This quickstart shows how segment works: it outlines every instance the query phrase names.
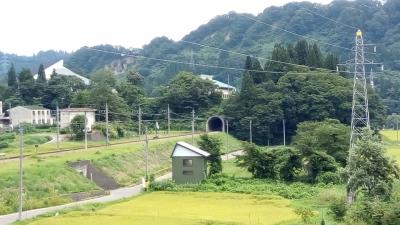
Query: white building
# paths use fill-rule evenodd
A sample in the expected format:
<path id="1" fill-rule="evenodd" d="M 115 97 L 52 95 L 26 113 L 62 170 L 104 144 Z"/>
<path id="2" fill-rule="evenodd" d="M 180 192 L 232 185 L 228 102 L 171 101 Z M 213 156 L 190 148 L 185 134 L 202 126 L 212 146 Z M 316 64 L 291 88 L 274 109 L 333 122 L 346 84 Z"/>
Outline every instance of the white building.
<path id="1" fill-rule="evenodd" d="M 87 124 L 86 127 L 90 132 L 92 127 L 95 123 L 95 115 L 96 109 L 86 108 L 67 108 L 65 109 L 61 109 L 60 112 L 60 127 L 63 128 L 70 126 L 72 119 L 76 116 L 81 115 L 86 116 L 86 120 Z"/>
<path id="2" fill-rule="evenodd" d="M 236 93 L 236 88 L 232 86 L 216 80 L 214 80 L 212 75 L 209 75 L 201 74 L 200 77 L 201 78 L 203 79 L 212 81 L 217 87 L 217 91 L 221 92 L 223 100 L 229 98 L 235 91 Z"/>
<path id="3" fill-rule="evenodd" d="M 50 66 L 45 69 L 46 79 L 48 80 L 50 79 L 53 72 L 54 71 L 59 75 L 68 76 L 72 76 L 76 77 L 80 79 L 87 85 L 89 85 L 91 80 L 78 74 L 72 71 L 65 67 L 64 66 L 64 62 L 65 61 L 61 60 Z M 37 79 L 38 74 L 36 74 L 35 73 L 34 78 Z"/>
<path id="4" fill-rule="evenodd" d="M 34 106 L 19 106 L 12 108 L 8 110 L 10 125 L 14 126 L 14 127 L 20 124 L 21 123 L 29 123 L 35 125 L 51 125 L 54 123 L 54 119 L 51 115 L 50 110 L 41 106 L 36 106 L 32 105 Z"/>

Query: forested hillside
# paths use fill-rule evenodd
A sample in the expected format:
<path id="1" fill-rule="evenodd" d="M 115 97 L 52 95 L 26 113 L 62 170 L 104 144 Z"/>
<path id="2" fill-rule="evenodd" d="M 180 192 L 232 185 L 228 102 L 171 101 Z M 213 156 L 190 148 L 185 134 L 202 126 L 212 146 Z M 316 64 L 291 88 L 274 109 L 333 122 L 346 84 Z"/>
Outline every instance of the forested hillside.
<path id="1" fill-rule="evenodd" d="M 122 47 L 116 47 L 108 45 L 97 46 L 93 48 L 103 51 L 98 51 L 84 47 L 71 54 L 58 55 L 49 59 L 41 59 L 39 54 L 25 64 L 24 57 L 19 57 L 14 60 L 10 57 L 10 61 L 16 63 L 17 73 L 21 67 L 27 67 L 36 71 L 40 61 L 45 64 L 49 61 L 55 61 L 61 57 L 65 58 L 66 65 L 72 70 L 85 76 L 89 76 L 97 70 L 106 67 L 113 69 L 117 73 L 135 70 L 145 77 L 145 88 L 150 94 L 155 87 L 168 82 L 178 72 L 184 70 L 199 74 L 203 73 L 215 75 L 217 79 L 227 83 L 229 73 L 230 83 L 240 88 L 240 82 L 242 71 L 229 69 L 217 68 L 212 66 L 238 68 L 243 68 L 246 56 L 198 45 L 202 44 L 230 51 L 239 52 L 265 58 L 270 58 L 275 43 L 294 43 L 304 38 L 310 43 L 318 43 L 323 53 L 329 52 L 338 55 L 342 63 L 353 56 L 350 49 L 354 44 L 355 28 L 361 28 L 364 32 L 366 43 L 376 43 L 378 54 L 366 54 L 371 60 L 384 62 L 387 69 L 400 70 L 400 2 L 396 0 L 388 0 L 384 4 L 376 0 L 363 0 L 351 1 L 337 0 L 327 5 L 314 4 L 308 2 L 290 3 L 282 7 L 269 7 L 257 16 L 232 12 L 225 15 L 218 16 L 187 35 L 180 41 L 176 42 L 164 37 L 155 38 L 141 49 L 129 50 Z M 146 58 L 129 57 L 129 55 L 138 55 L 152 58 L 174 60 L 179 62 L 211 65 L 212 67 L 198 65 L 194 66 L 180 63 L 164 62 Z M 267 61 L 260 59 L 260 63 L 264 66 Z M 399 77 L 393 73 L 391 77 Z M 33 58 L 26 57 L 26 61 Z"/>

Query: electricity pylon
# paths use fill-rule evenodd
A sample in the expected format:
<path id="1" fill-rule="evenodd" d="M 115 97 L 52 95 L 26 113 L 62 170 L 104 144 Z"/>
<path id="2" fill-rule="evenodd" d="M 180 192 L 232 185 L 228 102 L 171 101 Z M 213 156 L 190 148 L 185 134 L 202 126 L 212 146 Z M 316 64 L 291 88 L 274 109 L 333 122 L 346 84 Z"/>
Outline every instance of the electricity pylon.
<path id="1" fill-rule="evenodd" d="M 341 65 L 354 66 L 353 89 L 352 111 L 351 120 L 351 132 L 350 141 L 349 156 L 348 165 L 351 165 L 351 157 L 350 157 L 353 152 L 354 145 L 359 138 L 363 135 L 363 129 L 370 129 L 370 120 L 369 111 L 368 94 L 366 74 L 365 66 L 368 65 L 374 66 L 375 65 L 381 65 L 380 63 L 376 63 L 368 61 L 365 57 L 365 46 L 369 46 L 364 43 L 362 30 L 358 30 L 356 33 L 356 37 L 355 40 L 356 44 L 354 50 L 355 55 L 354 60 Z M 354 200 L 355 196 L 355 190 L 348 185 L 347 196 L 347 200 L 348 204 L 352 204 Z M 350 183 L 351 178 L 350 176 L 348 184 Z"/>
<path id="2" fill-rule="evenodd" d="M 356 34 L 356 42 L 355 51 L 354 66 L 353 89 L 352 111 L 351 122 L 350 152 L 351 151 L 356 140 L 362 135 L 362 131 L 365 127 L 369 128 L 370 126 L 369 110 L 368 101 L 367 83 L 365 71 L 365 67 L 364 44 L 362 32 L 359 29 Z"/>

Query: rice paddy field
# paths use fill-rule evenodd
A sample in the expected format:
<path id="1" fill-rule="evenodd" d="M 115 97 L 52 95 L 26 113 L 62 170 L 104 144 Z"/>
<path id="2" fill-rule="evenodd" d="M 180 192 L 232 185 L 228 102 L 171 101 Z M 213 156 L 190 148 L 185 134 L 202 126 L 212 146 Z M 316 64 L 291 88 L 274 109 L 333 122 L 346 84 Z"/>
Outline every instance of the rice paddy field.
<path id="1" fill-rule="evenodd" d="M 400 165 L 400 142 L 399 142 L 397 137 L 398 137 L 400 141 L 400 130 L 399 132 L 399 136 L 398 136 L 397 135 L 397 131 L 393 130 L 381 130 L 380 133 L 382 137 L 383 142 L 385 143 L 387 154 L 397 161 Z"/>
<path id="2" fill-rule="evenodd" d="M 96 211 L 84 210 L 86 211 L 74 211 L 55 217 L 50 217 L 28 223 L 31 225 L 68 225 L 72 224 L 91 225 L 107 225 L 111 224 L 126 225 L 154 225 L 156 224 L 169 225 L 234 225 L 238 224 L 245 225 L 273 225 L 298 219 L 292 208 L 289 200 L 274 196 L 264 196 L 243 194 L 223 193 L 209 193 L 187 192 L 182 193 L 168 192 L 154 192 L 149 194 L 145 194 L 128 201 L 106 207 Z"/>

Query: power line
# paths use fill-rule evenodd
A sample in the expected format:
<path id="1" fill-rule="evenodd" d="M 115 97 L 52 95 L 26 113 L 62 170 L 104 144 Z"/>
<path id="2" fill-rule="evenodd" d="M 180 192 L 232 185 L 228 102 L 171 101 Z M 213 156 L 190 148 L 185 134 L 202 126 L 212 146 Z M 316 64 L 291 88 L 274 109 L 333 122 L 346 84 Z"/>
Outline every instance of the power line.
<path id="1" fill-rule="evenodd" d="M 152 60 L 157 61 L 172 63 L 188 65 L 193 65 L 203 67 L 213 68 L 231 70 L 242 71 L 242 72 L 246 71 L 251 72 L 267 73 L 278 74 L 286 74 L 287 72 L 270 71 L 258 70 L 250 70 L 243 68 L 228 67 L 204 64 L 183 62 L 174 60 L 156 58 L 138 55 L 126 54 L 117 52 L 109 51 L 98 49 L 91 47 L 86 47 L 87 49 L 100 52 L 118 55 L 122 55 L 135 58 L 139 58 Z M 299 74 L 308 74 L 310 73 L 304 72 L 294 72 L 292 73 Z"/>
<path id="2" fill-rule="evenodd" d="M 332 72 L 337 72 L 334 70 L 330 70 L 325 68 L 311 67 L 306 65 L 302 65 L 293 63 L 286 62 L 270 59 L 262 57 L 251 55 L 239 52 L 228 50 L 220 48 L 213 46 L 207 45 L 189 41 L 182 40 L 179 42 L 183 42 L 186 43 L 203 47 L 205 47 L 221 51 L 234 54 L 245 56 L 249 56 L 250 57 L 268 61 L 272 62 L 279 63 L 287 65 L 296 66 L 311 69 L 320 69 Z"/>
<path id="3" fill-rule="evenodd" d="M 345 50 L 353 52 L 355 52 L 355 50 L 337 45 L 326 42 L 313 38 L 293 32 L 283 28 L 279 27 L 275 25 L 269 24 L 260 20 L 253 18 L 249 17 L 245 15 L 238 14 L 239 16 L 244 17 L 255 22 L 257 22 L 273 28 L 278 29 L 287 33 L 300 37 L 311 40 L 315 42 L 319 42 L 319 43 L 333 47 L 339 48 Z M 369 54 L 373 54 L 375 53 L 371 53 Z M 368 52 L 363 52 L 366 53 Z"/>
<path id="4" fill-rule="evenodd" d="M 304 10 L 313 14 L 321 17 L 326 19 L 330 21 L 346 27 L 353 29 L 358 30 L 359 28 L 349 25 L 342 23 L 338 21 L 325 16 L 315 12 L 304 7 L 300 6 L 298 7 L 301 8 Z"/>

